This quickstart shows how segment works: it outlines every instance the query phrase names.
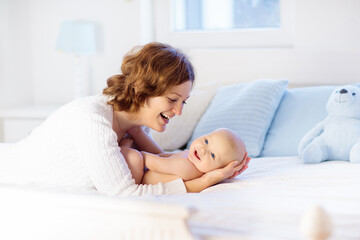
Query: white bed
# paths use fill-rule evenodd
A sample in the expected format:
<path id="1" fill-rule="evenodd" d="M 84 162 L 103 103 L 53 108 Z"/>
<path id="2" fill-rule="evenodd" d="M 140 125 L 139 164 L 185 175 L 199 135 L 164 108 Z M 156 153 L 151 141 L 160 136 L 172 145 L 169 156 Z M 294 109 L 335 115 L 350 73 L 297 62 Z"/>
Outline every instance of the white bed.
<path id="1" fill-rule="evenodd" d="M 306 239 L 299 229 L 304 215 L 315 206 L 319 206 L 327 213 L 332 225 L 332 235 L 327 239 L 355 240 L 360 238 L 360 165 L 343 161 L 330 161 L 317 164 L 304 164 L 297 154 L 296 148 L 300 139 L 309 129 L 326 115 L 324 106 L 333 86 L 316 87 L 290 90 L 285 89 L 283 82 L 269 83 L 260 82 L 252 85 L 242 84 L 214 93 L 218 86 L 206 86 L 199 90 L 195 90 L 182 116 L 170 123 L 166 132 L 160 135 L 153 134 L 154 139 L 165 149 L 172 150 L 184 145 L 188 140 L 218 124 L 234 126 L 235 130 L 240 131 L 250 153 L 254 156 L 245 172 L 237 177 L 211 187 L 199 193 L 165 196 L 149 196 L 124 198 L 104 196 L 95 193 L 77 192 L 61 189 L 46 189 L 41 187 L 0 185 L 0 239 L 171 239 L 243 239 L 247 240 L 280 239 Z M 222 111 L 230 110 L 232 114 L 214 114 L 210 111 L 219 112 L 219 104 Z M 233 101 L 223 100 L 224 97 L 230 97 Z M 259 98 L 252 98 L 255 91 Z M 173 141 L 175 132 L 178 137 Z M 235 105 L 225 106 L 229 102 Z M 260 119 L 256 125 L 250 125 Z"/>
<path id="2" fill-rule="evenodd" d="M 305 239 L 299 230 L 301 218 L 308 209 L 316 205 L 320 206 L 328 213 L 333 225 L 333 235 L 328 239 L 360 239 L 360 164 L 336 161 L 313 165 L 304 165 L 299 157 L 274 157 L 270 158 L 252 158 L 249 169 L 242 175 L 207 189 L 201 193 L 169 196 L 147 196 L 139 198 L 121 198 L 101 196 L 93 193 L 78 193 L 29 187 L 0 186 L 1 207 L 0 212 L 1 239 L 250 239 Z"/>
<path id="3" fill-rule="evenodd" d="M 258 158 L 252 159 L 249 169 L 241 176 L 209 188 L 198 194 L 189 194 L 181 196 L 166 196 L 156 197 L 157 201 L 187 206 L 190 209 L 195 209 L 191 213 L 188 221 L 192 232 L 209 239 L 223 239 L 227 237 L 242 239 L 304 239 L 299 230 L 301 218 L 308 209 L 314 206 L 321 206 L 329 215 L 333 224 L 333 235 L 330 239 L 360 239 L 360 165 L 337 161 L 327 162 L 316 165 L 304 165 L 299 157 L 273 157 L 271 158 Z"/>

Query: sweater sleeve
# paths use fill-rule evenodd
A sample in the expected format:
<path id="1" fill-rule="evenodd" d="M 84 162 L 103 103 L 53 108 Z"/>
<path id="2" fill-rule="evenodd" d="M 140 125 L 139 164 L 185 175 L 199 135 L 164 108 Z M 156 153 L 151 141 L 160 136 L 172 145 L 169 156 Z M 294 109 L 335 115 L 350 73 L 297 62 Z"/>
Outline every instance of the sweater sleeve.
<path id="1" fill-rule="evenodd" d="M 107 112 L 103 114 L 95 112 L 92 113 L 83 115 L 79 123 L 80 133 L 77 143 L 79 155 L 80 159 L 84 164 L 89 175 L 95 187 L 99 192 L 110 195 L 129 196 L 140 196 L 146 194 L 158 195 L 163 194 L 169 194 L 186 193 L 186 188 L 181 178 L 165 184 L 149 185 L 137 185 L 132 177 L 131 173 L 118 145 L 116 133 L 112 129 L 112 114 L 106 117 Z"/>

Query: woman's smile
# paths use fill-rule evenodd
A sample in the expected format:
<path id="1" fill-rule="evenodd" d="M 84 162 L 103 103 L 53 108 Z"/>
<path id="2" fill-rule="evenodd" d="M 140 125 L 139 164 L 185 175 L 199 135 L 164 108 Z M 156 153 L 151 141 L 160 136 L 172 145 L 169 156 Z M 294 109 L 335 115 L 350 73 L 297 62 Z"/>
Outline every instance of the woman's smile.
<path id="1" fill-rule="evenodd" d="M 161 117 L 162 117 L 166 124 L 169 123 L 169 122 L 171 118 L 171 117 L 167 115 L 164 113 L 160 113 Z"/>

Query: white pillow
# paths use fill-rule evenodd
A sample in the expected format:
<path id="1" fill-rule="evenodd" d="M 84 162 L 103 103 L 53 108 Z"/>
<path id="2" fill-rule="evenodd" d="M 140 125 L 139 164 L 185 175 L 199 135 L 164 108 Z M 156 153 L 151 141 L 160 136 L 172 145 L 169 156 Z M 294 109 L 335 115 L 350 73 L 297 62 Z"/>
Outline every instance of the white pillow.
<path id="1" fill-rule="evenodd" d="M 224 127 L 234 130 L 244 140 L 249 156 L 255 157 L 259 155 L 263 146 L 265 137 L 269 128 L 275 112 L 289 81 L 283 80 L 276 81 L 272 80 L 258 80 L 247 84 L 239 84 L 222 87 L 216 94 L 210 105 L 200 120 L 195 129 L 192 137 L 187 146 L 189 147 L 192 141 L 205 134 L 209 133 L 218 128 Z"/>
<path id="2" fill-rule="evenodd" d="M 187 102 L 184 106 L 181 116 L 176 116 L 168 123 L 165 132 L 158 132 L 151 129 L 151 135 L 154 140 L 160 147 L 166 151 L 172 151 L 180 148 L 186 144 L 191 137 L 193 131 L 200 118 L 210 103 L 217 90 L 221 86 L 221 82 L 213 82 L 205 84 L 199 85 L 195 85 L 194 88 L 190 94 L 190 98 L 185 102 Z"/>

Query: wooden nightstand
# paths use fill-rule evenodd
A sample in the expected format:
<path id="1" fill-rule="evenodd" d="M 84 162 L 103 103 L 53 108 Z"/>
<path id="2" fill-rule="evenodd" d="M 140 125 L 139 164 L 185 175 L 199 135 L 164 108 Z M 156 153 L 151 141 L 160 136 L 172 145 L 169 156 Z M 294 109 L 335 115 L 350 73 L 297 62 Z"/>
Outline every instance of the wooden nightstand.
<path id="1" fill-rule="evenodd" d="M 0 109 L 0 142 L 6 142 L 10 143 L 12 142 L 16 142 L 28 136 L 31 131 L 36 127 L 40 125 L 52 112 L 56 110 L 60 106 L 26 106 L 22 107 L 18 107 L 5 109 Z"/>

